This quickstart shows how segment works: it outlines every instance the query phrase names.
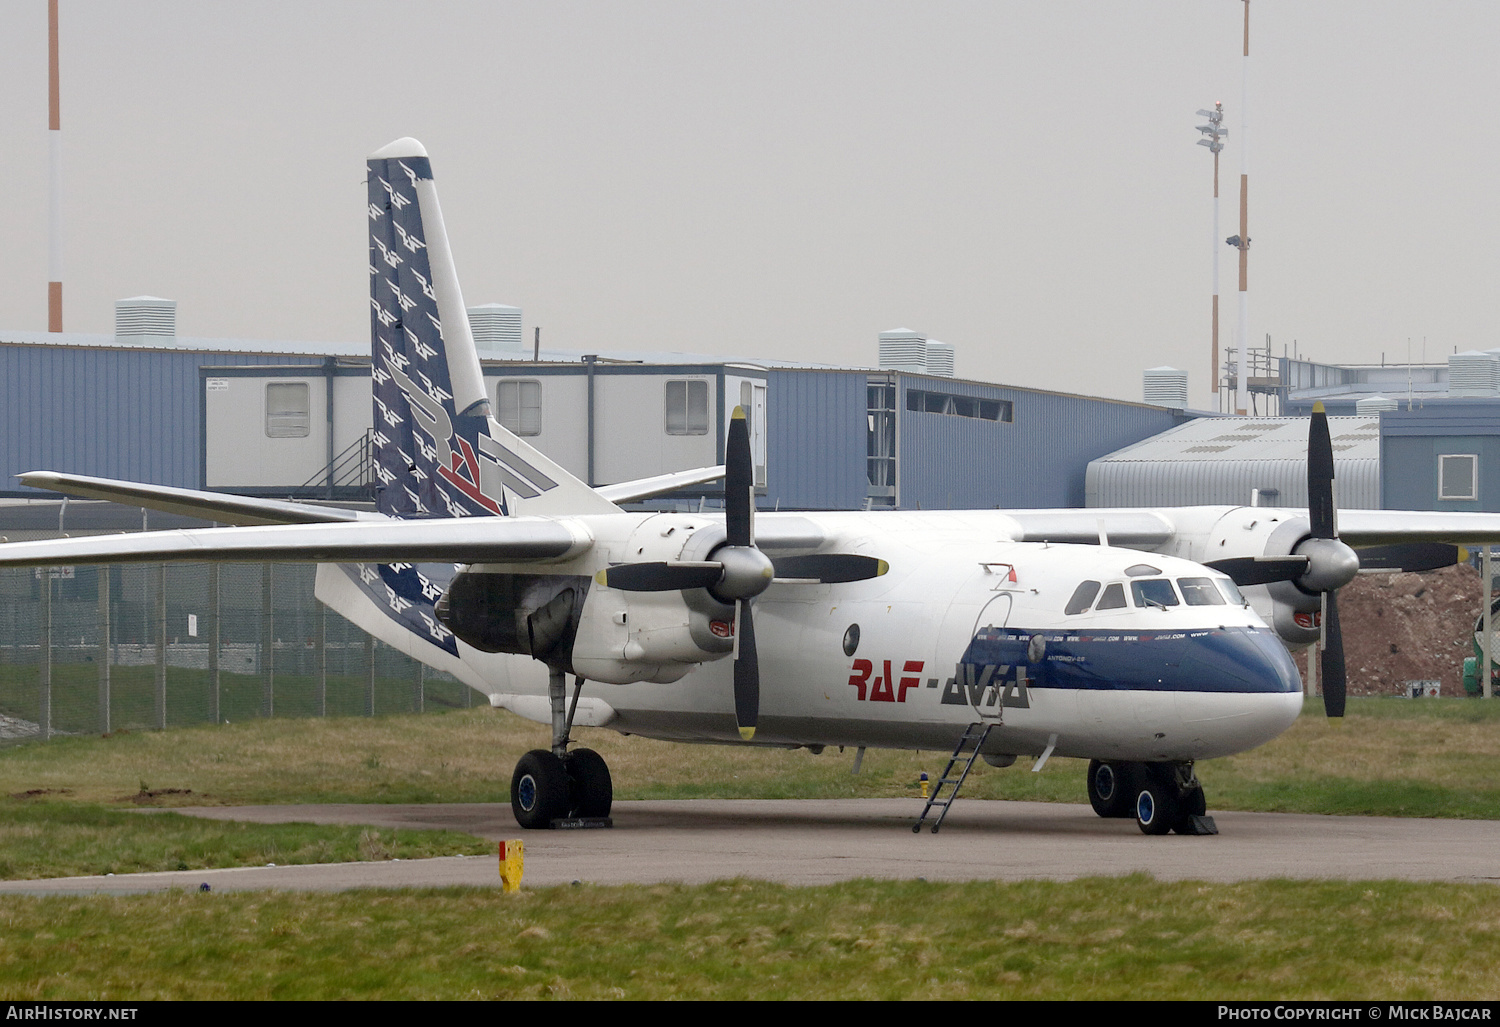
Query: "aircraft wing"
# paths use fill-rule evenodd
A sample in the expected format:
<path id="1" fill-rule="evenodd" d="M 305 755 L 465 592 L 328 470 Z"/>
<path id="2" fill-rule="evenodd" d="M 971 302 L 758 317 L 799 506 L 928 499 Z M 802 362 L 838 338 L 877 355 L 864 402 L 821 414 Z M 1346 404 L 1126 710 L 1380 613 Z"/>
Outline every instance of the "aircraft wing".
<path id="1" fill-rule="evenodd" d="M 517 517 L 407 520 L 382 519 L 349 523 L 194 529 L 116 534 L 0 544 L 0 566 L 44 566 L 77 564 L 181 561 L 204 562 L 307 562 L 386 563 L 445 562 L 461 563 L 551 561 L 579 554 L 594 544 L 592 536 L 579 522 L 553 518 Z"/>
<path id="2" fill-rule="evenodd" d="M 1111 545 L 1135 548 L 1157 548 L 1171 541 L 1178 530 L 1173 521 L 1159 512 L 1147 509 L 1102 509 L 1009 510 L 1004 513 L 1022 529 L 1014 541 L 1092 544 L 1098 544 L 1102 526 Z"/>
<path id="3" fill-rule="evenodd" d="M 1350 546 L 1361 547 L 1407 543 L 1442 542 L 1470 545 L 1500 545 L 1500 515 L 1488 513 L 1409 511 L 1393 510 L 1340 510 L 1337 523 L 1339 537 Z"/>
<path id="4" fill-rule="evenodd" d="M 369 513 L 272 499 L 264 499 L 46 471 L 32 471 L 18 476 L 24 485 L 88 499 L 102 500 L 235 525 L 305 524 L 347 522 L 378 516 Z"/>
<path id="5" fill-rule="evenodd" d="M 616 484 L 596 487 L 595 491 L 607 499 L 617 504 L 647 498 L 677 489 L 720 479 L 726 474 L 724 464 L 679 471 Z"/>

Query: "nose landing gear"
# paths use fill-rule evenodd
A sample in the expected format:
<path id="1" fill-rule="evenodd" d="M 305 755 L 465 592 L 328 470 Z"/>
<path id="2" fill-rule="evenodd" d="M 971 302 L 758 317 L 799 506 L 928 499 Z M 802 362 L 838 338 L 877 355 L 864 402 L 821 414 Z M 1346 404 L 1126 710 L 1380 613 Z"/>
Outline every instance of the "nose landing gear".
<path id="1" fill-rule="evenodd" d="M 1089 765 L 1087 781 L 1090 803 L 1099 816 L 1109 818 L 1135 818 L 1141 831 L 1149 835 L 1163 835 L 1175 830 L 1178 834 L 1207 835 L 1219 833 L 1212 818 L 1206 815 L 1206 798 L 1191 763 L 1146 763 L 1093 760 Z"/>

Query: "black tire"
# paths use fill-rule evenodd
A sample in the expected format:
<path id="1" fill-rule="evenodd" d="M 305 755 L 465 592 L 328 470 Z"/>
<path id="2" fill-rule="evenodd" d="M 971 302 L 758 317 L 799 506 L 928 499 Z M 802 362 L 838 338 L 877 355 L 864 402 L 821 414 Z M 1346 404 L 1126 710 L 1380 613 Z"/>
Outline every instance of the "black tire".
<path id="1" fill-rule="evenodd" d="M 595 751 L 581 747 L 569 753 L 564 762 L 570 788 L 572 815 L 585 818 L 603 818 L 609 816 L 612 805 L 612 779 L 605 760 Z"/>
<path id="2" fill-rule="evenodd" d="M 562 760 L 548 750 L 531 750 L 519 760 L 512 778 L 511 792 L 513 813 L 518 824 L 525 829 L 546 829 L 551 827 L 552 820 L 567 816 L 570 802 L 568 777 Z"/>
<path id="3" fill-rule="evenodd" d="M 1177 786 L 1173 769 L 1170 765 L 1151 764 L 1146 766 L 1146 772 L 1136 797 L 1135 814 L 1140 831 L 1149 835 L 1165 835 L 1185 821 L 1186 817 L 1184 805 Z"/>
<path id="4" fill-rule="evenodd" d="M 1088 766 L 1087 785 L 1089 801 L 1097 815 L 1104 818 L 1127 818 L 1135 815 L 1135 799 L 1139 790 L 1138 783 L 1140 776 L 1134 764 L 1129 763 L 1092 760 Z"/>

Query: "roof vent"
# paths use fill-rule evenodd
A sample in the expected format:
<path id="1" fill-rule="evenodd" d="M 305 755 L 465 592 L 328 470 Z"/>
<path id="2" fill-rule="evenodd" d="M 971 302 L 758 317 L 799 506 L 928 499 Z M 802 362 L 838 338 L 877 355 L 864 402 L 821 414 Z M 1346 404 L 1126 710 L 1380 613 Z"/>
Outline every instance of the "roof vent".
<path id="1" fill-rule="evenodd" d="M 480 355 L 512 359 L 517 359 L 523 354 L 522 331 L 522 308 L 493 303 L 467 307 L 467 313 L 476 348 Z"/>
<path id="2" fill-rule="evenodd" d="M 131 298 L 117 300 L 115 304 L 115 336 L 123 338 L 163 338 L 172 339 L 176 337 L 176 315 L 177 301 L 152 296 L 139 296 Z"/>
<path id="3" fill-rule="evenodd" d="M 1393 411 L 1399 409 L 1399 404 L 1397 400 L 1381 395 L 1374 395 L 1357 401 L 1355 405 L 1357 414 L 1370 414 L 1382 411 Z"/>
<path id="4" fill-rule="evenodd" d="M 1500 362 L 1494 354 L 1477 351 L 1462 352 L 1448 356 L 1449 378 L 1448 395 L 1452 397 L 1500 396 Z"/>
<path id="5" fill-rule="evenodd" d="M 1186 408 L 1188 400 L 1188 389 L 1187 372 L 1167 366 L 1146 369 L 1143 375 L 1143 391 L 1144 403 L 1179 409 Z"/>
<path id="6" fill-rule="evenodd" d="M 879 368 L 948 377 L 955 377 L 955 348 L 949 344 L 930 340 L 919 333 L 906 328 L 898 328 L 879 333 Z"/>

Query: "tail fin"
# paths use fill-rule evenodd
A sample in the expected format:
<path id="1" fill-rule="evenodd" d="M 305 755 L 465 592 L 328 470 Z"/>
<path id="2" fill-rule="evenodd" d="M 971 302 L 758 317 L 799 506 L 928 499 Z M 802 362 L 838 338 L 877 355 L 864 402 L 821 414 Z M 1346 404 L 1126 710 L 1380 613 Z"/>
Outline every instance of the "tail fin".
<path id="1" fill-rule="evenodd" d="M 451 517 L 526 513 L 575 514 L 614 512 L 619 508 L 493 420 L 425 149 L 415 139 L 403 138 L 384 147 L 368 158 L 372 360 L 375 456 L 380 511 L 398 517 Z"/>

